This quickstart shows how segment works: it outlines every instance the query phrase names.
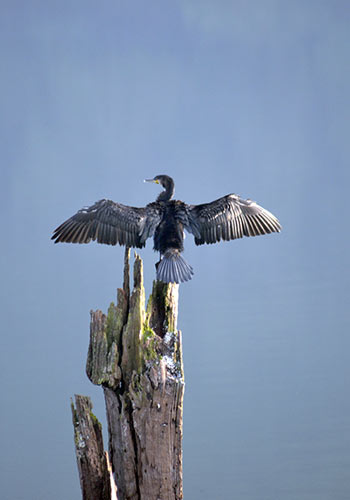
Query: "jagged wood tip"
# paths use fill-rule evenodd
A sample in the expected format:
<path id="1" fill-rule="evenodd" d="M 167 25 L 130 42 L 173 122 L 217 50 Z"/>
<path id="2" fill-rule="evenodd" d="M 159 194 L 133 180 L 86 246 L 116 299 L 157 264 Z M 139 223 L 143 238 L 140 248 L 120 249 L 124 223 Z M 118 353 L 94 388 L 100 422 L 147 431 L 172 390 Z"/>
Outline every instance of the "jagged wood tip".
<path id="1" fill-rule="evenodd" d="M 79 395 L 75 395 L 75 404 L 71 401 L 72 416 L 74 429 L 74 438 L 77 462 L 82 493 L 84 500 L 111 500 L 113 492 L 116 499 L 116 489 L 109 470 L 107 458 L 104 450 L 102 432 L 102 427 L 100 423 L 92 412 L 92 403 L 90 397 Z"/>

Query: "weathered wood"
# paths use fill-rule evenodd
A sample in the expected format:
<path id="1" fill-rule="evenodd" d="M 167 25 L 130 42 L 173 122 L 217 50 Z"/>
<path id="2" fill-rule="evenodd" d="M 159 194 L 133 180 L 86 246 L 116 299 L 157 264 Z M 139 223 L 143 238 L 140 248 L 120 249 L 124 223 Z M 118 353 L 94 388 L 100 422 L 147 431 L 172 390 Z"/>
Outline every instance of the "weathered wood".
<path id="1" fill-rule="evenodd" d="M 103 386 L 106 406 L 109 437 L 109 453 L 118 489 L 118 500 L 179 500 L 183 498 L 182 491 L 182 412 L 184 385 L 182 358 L 181 333 L 177 328 L 178 285 L 155 282 L 146 311 L 143 281 L 142 260 L 136 255 L 134 266 L 134 284 L 132 293 L 129 299 L 129 257 L 126 253 L 123 289 L 119 289 L 117 305 L 111 304 L 106 316 L 99 310 L 91 313 L 90 343 L 87 364 L 87 374 L 92 382 Z"/>
<path id="2" fill-rule="evenodd" d="M 108 459 L 104 451 L 101 425 L 92 412 L 92 404 L 90 398 L 85 396 L 75 395 L 75 407 L 73 401 L 71 405 L 74 431 L 76 455 L 83 500 L 112 500 L 114 491 L 114 498 L 116 498 L 115 488 L 113 478 L 110 473 Z"/>

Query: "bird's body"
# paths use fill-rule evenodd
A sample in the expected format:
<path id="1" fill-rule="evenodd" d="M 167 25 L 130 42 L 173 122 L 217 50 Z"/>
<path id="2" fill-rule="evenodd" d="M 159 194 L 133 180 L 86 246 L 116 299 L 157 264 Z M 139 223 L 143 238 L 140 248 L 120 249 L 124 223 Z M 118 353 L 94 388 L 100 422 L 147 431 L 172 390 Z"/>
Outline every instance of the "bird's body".
<path id="1" fill-rule="evenodd" d="M 174 248 L 181 252 L 185 249 L 183 247 L 184 233 L 184 228 L 182 220 L 184 215 L 186 212 L 186 206 L 183 202 L 176 200 L 171 200 L 162 206 L 162 217 L 155 231 L 154 238 L 154 250 L 164 254 L 168 248 Z"/>
<path id="2" fill-rule="evenodd" d="M 189 205 L 181 201 L 172 199 L 174 192 L 174 182 L 169 176 L 161 175 L 149 180 L 161 184 L 165 189 L 161 192 L 156 201 L 149 204 L 145 207 L 131 207 L 108 200 L 100 200 L 90 207 L 82 209 L 56 229 L 52 237 L 55 242 L 87 243 L 94 239 L 99 243 L 114 245 L 118 244 L 138 248 L 144 248 L 147 238 L 154 236 L 154 250 L 160 252 L 162 258 L 157 265 L 157 280 L 178 283 L 190 280 L 194 272 L 181 255 L 183 249 L 184 229 L 193 234 L 196 245 L 240 238 L 244 236 L 253 236 L 281 231 L 281 227 L 278 220 L 269 212 L 250 200 L 245 200 L 234 194 L 227 195 L 212 202 L 200 205 Z"/>

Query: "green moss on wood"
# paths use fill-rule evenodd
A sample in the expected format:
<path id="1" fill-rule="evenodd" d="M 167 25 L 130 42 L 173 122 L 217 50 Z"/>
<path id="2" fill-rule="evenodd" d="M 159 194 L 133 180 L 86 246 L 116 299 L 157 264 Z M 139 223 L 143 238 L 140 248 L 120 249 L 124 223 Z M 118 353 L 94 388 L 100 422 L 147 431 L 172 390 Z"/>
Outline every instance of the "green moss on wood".
<path id="1" fill-rule="evenodd" d="M 99 421 L 97 417 L 94 415 L 92 411 L 90 411 L 89 415 L 90 417 L 94 427 L 98 427 L 102 432 L 102 425 Z"/>
<path id="2" fill-rule="evenodd" d="M 109 307 L 107 315 L 105 331 L 106 338 L 107 342 L 108 350 L 110 349 L 112 342 L 117 339 L 115 339 L 117 331 L 118 320 L 117 313 L 117 308 L 116 308 L 114 303 L 112 301 Z"/>
<path id="3" fill-rule="evenodd" d="M 149 362 L 156 362 L 160 360 L 162 356 L 159 350 L 159 338 L 151 328 L 145 323 L 142 339 L 142 348 L 143 366 L 144 370 L 149 364 Z"/>

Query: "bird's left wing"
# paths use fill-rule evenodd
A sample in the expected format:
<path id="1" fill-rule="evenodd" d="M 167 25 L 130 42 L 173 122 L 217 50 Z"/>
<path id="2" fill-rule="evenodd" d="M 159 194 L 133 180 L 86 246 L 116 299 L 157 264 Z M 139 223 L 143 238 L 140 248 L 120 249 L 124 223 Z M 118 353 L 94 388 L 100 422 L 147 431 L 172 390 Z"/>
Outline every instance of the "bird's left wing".
<path id="1" fill-rule="evenodd" d="M 199 245 L 206 243 L 215 243 L 221 240 L 230 240 L 247 236 L 255 236 L 275 232 L 280 232 L 281 228 L 279 221 L 274 215 L 260 206 L 256 202 L 249 200 L 245 200 L 234 194 L 230 194 L 210 203 L 187 206 L 187 219 L 185 225 L 186 229 L 194 235 L 196 244 Z"/>
<path id="2" fill-rule="evenodd" d="M 81 209 L 74 215 L 59 226 L 55 231 L 51 239 L 55 240 L 55 243 L 61 242 L 78 243 L 88 243 L 92 240 L 102 244 L 115 245 L 119 244 L 125 246 L 142 248 L 145 244 L 146 239 L 154 234 L 155 229 L 161 219 L 160 209 L 157 204 L 153 203 L 141 208 L 127 206 L 110 200 L 103 199 L 97 202 L 92 206 Z"/>

